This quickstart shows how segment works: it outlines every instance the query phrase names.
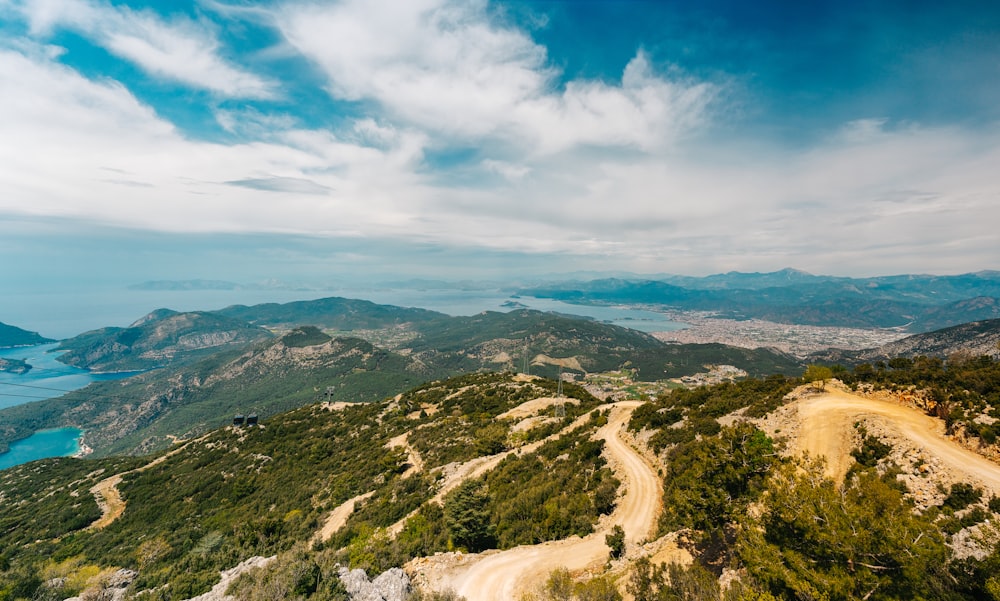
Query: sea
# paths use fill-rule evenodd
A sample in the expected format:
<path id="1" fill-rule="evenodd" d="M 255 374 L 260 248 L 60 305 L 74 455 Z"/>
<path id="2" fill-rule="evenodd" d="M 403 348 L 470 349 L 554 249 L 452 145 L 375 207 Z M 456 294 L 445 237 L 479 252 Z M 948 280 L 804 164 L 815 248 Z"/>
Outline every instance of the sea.
<path id="1" fill-rule="evenodd" d="M 65 339 L 87 331 L 109 326 L 127 326 L 155 309 L 166 308 L 181 311 L 220 309 L 235 304 L 281 303 L 336 296 L 369 300 L 377 303 L 429 309 L 456 316 L 477 314 L 486 311 L 508 311 L 523 307 L 585 317 L 645 332 L 670 331 L 685 328 L 687 324 L 672 321 L 662 313 L 626 307 L 574 305 L 555 300 L 516 296 L 501 289 L 456 289 L 369 287 L 322 290 L 137 290 L 128 288 L 66 292 L 5 293 L 0 300 L 0 321 L 56 339 Z M 0 357 L 25 360 L 33 368 L 25 374 L 0 373 L 0 409 L 58 396 L 80 389 L 97 380 L 125 377 L 130 374 L 96 374 L 57 362 L 56 343 L 0 350 Z M 40 431 L 28 438 L 11 444 L 9 451 L 0 455 L 0 469 L 43 458 L 78 454 L 85 433 L 74 427 Z"/>

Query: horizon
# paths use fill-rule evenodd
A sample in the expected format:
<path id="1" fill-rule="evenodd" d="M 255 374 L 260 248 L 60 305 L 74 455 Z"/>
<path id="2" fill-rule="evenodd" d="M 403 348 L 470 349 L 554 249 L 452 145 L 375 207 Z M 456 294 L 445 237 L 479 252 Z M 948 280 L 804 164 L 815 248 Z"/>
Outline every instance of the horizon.
<path id="1" fill-rule="evenodd" d="M 561 2 L 541 0 L 391 2 L 213 1 L 0 0 L 0 85 L 17 92 L 0 98 L 0 181 L 6 190 L 0 201 L 0 278 L 10 290 L 97 288 L 152 280 L 343 281 L 413 278 L 471 280 L 531 278 L 570 272 L 704 275 L 777 271 L 790 266 L 814 274 L 867 278 L 882 274 L 963 274 L 996 268 L 983 258 L 1000 256 L 994 223 L 1000 222 L 1000 104 L 1000 7 L 975 2 L 797 3 L 773 0 L 749 7 L 739 2 Z"/>

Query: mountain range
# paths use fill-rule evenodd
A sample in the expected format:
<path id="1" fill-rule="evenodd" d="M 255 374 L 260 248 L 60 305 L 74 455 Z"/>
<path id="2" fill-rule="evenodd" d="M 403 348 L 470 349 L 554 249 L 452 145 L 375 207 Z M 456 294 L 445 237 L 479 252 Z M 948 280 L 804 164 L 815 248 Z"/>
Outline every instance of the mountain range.
<path id="1" fill-rule="evenodd" d="M 615 278 L 565 282 L 522 288 L 520 294 L 575 303 L 607 303 L 644 305 L 657 308 L 711 312 L 720 317 L 739 319 L 757 318 L 782 323 L 825 326 L 897 328 L 916 333 L 968 322 L 1000 317 L 1000 272 L 988 271 L 952 276 L 910 275 L 858 278 L 811 275 L 797 270 L 787 269 L 771 273 L 729 273 L 704 277 L 668 276 L 656 280 Z"/>

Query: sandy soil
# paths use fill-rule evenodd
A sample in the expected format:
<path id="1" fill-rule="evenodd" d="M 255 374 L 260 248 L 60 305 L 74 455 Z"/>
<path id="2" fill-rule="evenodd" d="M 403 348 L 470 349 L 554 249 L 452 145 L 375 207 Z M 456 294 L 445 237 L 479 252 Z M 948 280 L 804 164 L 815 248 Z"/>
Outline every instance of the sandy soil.
<path id="1" fill-rule="evenodd" d="M 852 446 L 851 439 L 854 423 L 865 416 L 879 418 L 888 429 L 892 430 L 938 460 L 961 479 L 986 487 L 996 493 L 1000 493 L 1000 465 L 995 463 L 947 438 L 941 421 L 914 409 L 889 402 L 863 398 L 842 389 L 829 387 L 825 392 L 799 401 L 798 412 L 801 423 L 796 445 L 798 450 L 814 456 L 824 456 L 827 461 L 827 475 L 839 480 L 843 478 L 853 461 L 850 453 Z"/>
<path id="2" fill-rule="evenodd" d="M 580 401 L 578 399 L 561 397 L 543 397 L 527 401 L 497 416 L 497 419 L 517 419 L 532 416 L 541 411 L 553 405 L 570 403 L 568 404 L 578 405 Z"/>
<path id="3" fill-rule="evenodd" d="M 94 486 L 90 490 L 102 512 L 102 516 L 88 527 L 92 529 L 103 529 L 112 523 L 124 513 L 125 503 L 117 487 L 122 480 L 124 474 L 117 474 L 101 481 Z"/>
<path id="4" fill-rule="evenodd" d="M 314 536 L 314 540 L 325 541 L 329 540 L 338 530 L 344 526 L 354 510 L 357 503 L 371 497 L 375 491 L 371 491 L 351 498 L 332 510 L 321 528 Z"/>
<path id="5" fill-rule="evenodd" d="M 614 525 L 622 525 L 626 534 L 627 550 L 634 550 L 654 531 L 661 502 L 661 485 L 655 469 L 625 442 L 621 434 L 638 402 L 624 402 L 613 405 L 609 423 L 598 430 L 598 437 L 605 441 L 608 460 L 625 489 L 613 514 L 602 520 L 594 533 L 583 538 L 575 537 L 559 541 L 472 556 L 441 574 L 430 577 L 443 589 L 452 588 L 470 601 L 506 601 L 517 599 L 528 584 L 543 581 L 552 570 L 563 567 L 575 572 L 591 569 L 597 571 L 608 559 L 609 550 L 604 539 Z"/>
<path id="6" fill-rule="evenodd" d="M 124 513 L 126 503 L 117 487 L 125 475 L 141 472 L 151 468 L 163 462 L 170 457 L 182 451 L 190 443 L 186 443 L 181 446 L 139 468 L 113 475 L 97 483 L 90 491 L 94 496 L 97 503 L 102 512 L 102 516 L 87 528 L 92 529 L 103 529 L 112 523 Z"/>
<path id="7" fill-rule="evenodd" d="M 422 472 L 424 468 L 424 464 L 422 458 L 417 450 L 408 443 L 408 431 L 389 440 L 385 446 L 389 448 L 401 448 L 405 450 L 407 454 L 407 462 L 409 466 L 400 477 L 406 478 L 414 474 Z"/>

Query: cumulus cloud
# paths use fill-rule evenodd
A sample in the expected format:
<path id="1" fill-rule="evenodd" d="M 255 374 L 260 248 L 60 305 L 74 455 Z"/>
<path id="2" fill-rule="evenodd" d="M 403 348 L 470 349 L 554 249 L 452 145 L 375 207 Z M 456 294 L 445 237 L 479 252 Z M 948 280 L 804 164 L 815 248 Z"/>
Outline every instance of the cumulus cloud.
<path id="1" fill-rule="evenodd" d="M 34 35 L 43 36 L 61 28 L 77 31 L 112 53 L 133 63 L 154 76 L 168 78 L 186 85 L 202 88 L 227 97 L 254 98 L 270 98 L 275 96 L 274 83 L 231 64 L 220 55 L 220 46 L 209 24 L 178 17 L 168 22 L 151 11 L 134 11 L 129 8 L 95 0 L 23 0 L 18 6 L 28 21 Z"/>
<path id="2" fill-rule="evenodd" d="M 408 2 L 350 0 L 332 5 L 292 4 L 280 7 L 273 17 L 290 44 L 325 70 L 331 95 L 346 100 L 374 100 L 396 119 L 435 134 L 459 139 L 505 141 L 534 154 L 556 153 L 579 145 L 630 146 L 649 149 L 670 145 L 703 121 L 706 108 L 717 92 L 712 84 L 679 78 L 671 80 L 655 74 L 645 53 L 640 51 L 624 69 L 620 84 L 577 79 L 561 85 L 556 71 L 547 64 L 547 51 L 522 31 L 491 19 L 485 2 L 452 2 L 445 0 L 424 0 Z"/>

